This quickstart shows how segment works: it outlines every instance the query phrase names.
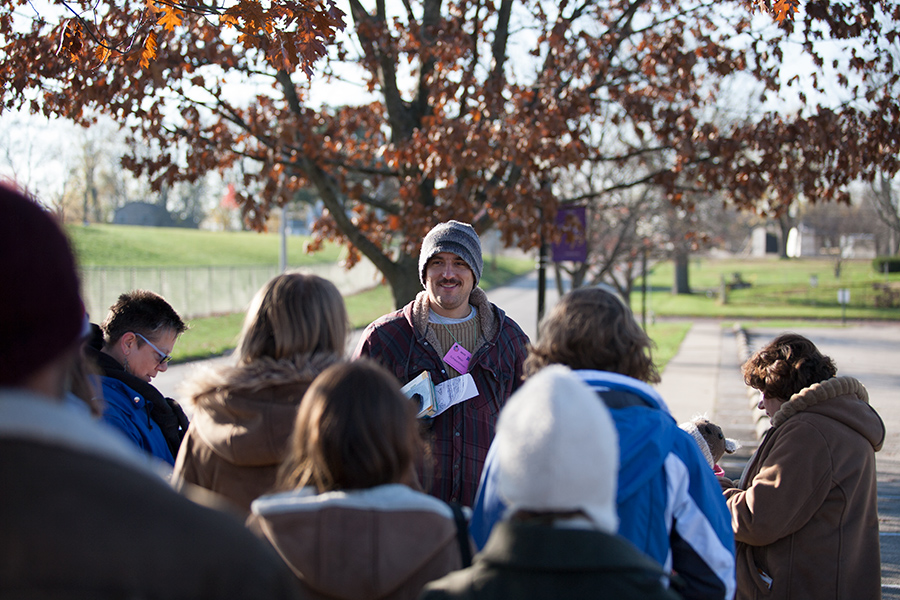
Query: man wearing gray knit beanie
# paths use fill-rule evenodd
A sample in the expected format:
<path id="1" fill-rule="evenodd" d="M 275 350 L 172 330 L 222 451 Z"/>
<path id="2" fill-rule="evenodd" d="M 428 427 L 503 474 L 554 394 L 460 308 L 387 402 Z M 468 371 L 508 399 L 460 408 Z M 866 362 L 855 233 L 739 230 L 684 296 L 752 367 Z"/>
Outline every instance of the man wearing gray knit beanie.
<path id="1" fill-rule="evenodd" d="M 390 370 L 403 384 L 427 375 L 436 386 L 452 379 L 470 391 L 465 399 L 435 414 L 423 416 L 429 430 L 431 465 L 419 465 L 419 477 L 425 491 L 443 500 L 472 506 L 484 462 L 493 437 L 500 409 L 520 384 L 528 339 L 520 327 L 489 299 L 478 285 L 484 268 L 480 240 L 471 224 L 453 220 L 437 225 L 424 237 L 418 263 L 419 278 L 425 290 L 404 308 L 380 318 L 366 328 L 354 353 L 354 358 L 365 356 L 375 359 Z"/>

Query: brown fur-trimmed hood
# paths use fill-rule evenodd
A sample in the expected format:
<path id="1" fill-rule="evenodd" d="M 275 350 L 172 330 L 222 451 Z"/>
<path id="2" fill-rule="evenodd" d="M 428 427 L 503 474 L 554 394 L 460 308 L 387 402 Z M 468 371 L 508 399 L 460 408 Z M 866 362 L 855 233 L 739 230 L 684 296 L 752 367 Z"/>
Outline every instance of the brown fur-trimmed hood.
<path id="1" fill-rule="evenodd" d="M 843 376 L 829 379 L 812 385 L 793 395 L 790 400 L 784 403 L 771 419 L 772 427 L 777 428 L 794 415 L 806 411 L 822 414 L 845 424 L 869 440 L 876 452 L 881 449 L 885 436 L 885 428 L 882 420 L 870 405 L 866 388 L 855 378 Z"/>
<path id="2" fill-rule="evenodd" d="M 293 427 L 300 401 L 315 377 L 330 365 L 340 362 L 341 358 L 333 355 L 316 355 L 309 359 L 282 360 L 260 359 L 248 365 L 232 366 L 202 372 L 184 388 L 194 406 L 192 424 L 200 438 L 222 459 L 239 466 L 261 466 L 278 464 L 281 460 Z"/>

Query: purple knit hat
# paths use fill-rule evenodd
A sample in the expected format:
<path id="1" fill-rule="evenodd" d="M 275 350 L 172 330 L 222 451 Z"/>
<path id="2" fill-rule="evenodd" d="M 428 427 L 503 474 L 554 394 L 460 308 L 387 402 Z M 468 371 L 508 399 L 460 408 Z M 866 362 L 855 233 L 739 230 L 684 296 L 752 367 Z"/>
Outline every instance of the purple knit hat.
<path id="1" fill-rule="evenodd" d="M 54 218 L 37 204 L 9 186 L 0 183 L 0 280 L 3 290 L 0 294 L 0 385 L 18 385 L 29 375 L 59 356 L 79 339 L 84 324 L 85 312 L 79 292 L 79 282 L 73 255 L 66 237 Z"/>

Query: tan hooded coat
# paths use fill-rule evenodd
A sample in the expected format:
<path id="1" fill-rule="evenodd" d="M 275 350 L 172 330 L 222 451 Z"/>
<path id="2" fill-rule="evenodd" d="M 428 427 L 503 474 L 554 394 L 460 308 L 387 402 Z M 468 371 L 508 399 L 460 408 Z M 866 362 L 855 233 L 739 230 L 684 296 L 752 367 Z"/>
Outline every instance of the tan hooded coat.
<path id="1" fill-rule="evenodd" d="M 286 452 L 302 397 L 316 376 L 339 359 L 329 354 L 301 361 L 263 359 L 248 365 L 207 372 L 196 379 L 189 390 L 195 407 L 190 426 L 180 448 L 174 469 L 176 488 L 187 482 L 212 491 L 228 499 L 247 516 L 254 499 L 272 490 L 278 467 Z"/>
<path id="2" fill-rule="evenodd" d="M 869 403 L 866 388 L 852 377 L 837 377 L 813 385 L 792 396 L 772 418 L 772 425 L 748 465 L 738 488 L 724 490 L 731 516 L 736 543 L 738 599 L 876 599 L 881 597 L 881 571 L 877 503 L 875 452 L 881 448 L 885 435 L 884 423 Z"/>
<path id="3" fill-rule="evenodd" d="M 317 599 L 362 600 L 400 600 L 417 598 L 424 585 L 462 567 L 461 553 L 452 511 L 446 503 L 400 484 L 387 484 L 364 490 L 340 491 L 316 495 L 312 488 L 264 496 L 253 503 L 248 525 L 252 531 L 269 541 L 299 579 L 307 597 Z"/>

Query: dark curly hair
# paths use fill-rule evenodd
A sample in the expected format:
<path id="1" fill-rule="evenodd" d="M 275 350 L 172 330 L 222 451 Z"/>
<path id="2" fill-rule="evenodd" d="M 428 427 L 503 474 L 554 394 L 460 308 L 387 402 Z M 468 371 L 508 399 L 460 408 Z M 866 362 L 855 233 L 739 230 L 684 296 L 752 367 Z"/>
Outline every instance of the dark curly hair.
<path id="1" fill-rule="evenodd" d="M 793 395 L 815 383 L 821 382 L 836 376 L 837 369 L 832 359 L 822 354 L 810 340 L 796 333 L 787 333 L 779 336 L 763 348 L 756 352 L 742 367 L 744 382 L 749 386 L 760 391 L 766 396 L 787 402 Z"/>
<path id="2" fill-rule="evenodd" d="M 541 323 L 539 341 L 530 346 L 524 369 L 526 376 L 532 375 L 545 366 L 552 364 L 561 364 L 574 369 L 592 369 L 618 373 L 649 383 L 658 383 L 660 378 L 651 356 L 653 343 L 634 318 L 631 311 L 618 296 L 601 288 L 578 288 L 563 296 Z"/>

